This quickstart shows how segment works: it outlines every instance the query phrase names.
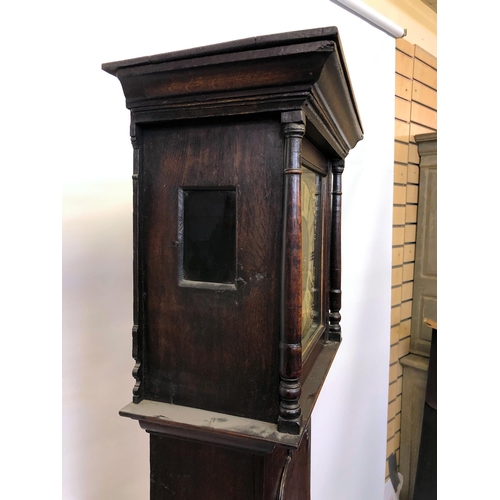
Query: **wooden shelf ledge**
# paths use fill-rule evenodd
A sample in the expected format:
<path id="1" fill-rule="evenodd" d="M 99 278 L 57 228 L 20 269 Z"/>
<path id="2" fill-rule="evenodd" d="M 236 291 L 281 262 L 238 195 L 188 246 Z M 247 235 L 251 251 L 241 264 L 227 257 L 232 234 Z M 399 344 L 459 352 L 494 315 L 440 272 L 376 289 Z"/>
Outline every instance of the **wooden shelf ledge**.
<path id="1" fill-rule="evenodd" d="M 246 449 L 258 453 L 270 453 L 276 445 L 297 448 L 302 436 L 279 433 L 276 424 L 225 414 L 194 408 L 147 400 L 144 400 L 137 404 L 131 403 L 120 411 L 120 415 L 128 417 L 139 421 L 141 427 L 150 432 L 155 432 L 181 438 L 221 445 Z"/>
<path id="2" fill-rule="evenodd" d="M 149 432 L 160 433 L 174 437 L 246 450 L 264 454 L 270 453 L 277 446 L 295 449 L 299 447 L 305 427 L 311 416 L 312 411 L 323 382 L 339 347 L 340 342 L 332 342 L 325 346 L 302 388 L 301 405 L 303 412 L 303 423 L 301 432 L 297 435 L 278 432 L 277 424 L 195 408 L 149 400 L 144 400 L 138 403 L 130 403 L 118 412 L 122 416 L 137 420 L 142 428 Z"/>

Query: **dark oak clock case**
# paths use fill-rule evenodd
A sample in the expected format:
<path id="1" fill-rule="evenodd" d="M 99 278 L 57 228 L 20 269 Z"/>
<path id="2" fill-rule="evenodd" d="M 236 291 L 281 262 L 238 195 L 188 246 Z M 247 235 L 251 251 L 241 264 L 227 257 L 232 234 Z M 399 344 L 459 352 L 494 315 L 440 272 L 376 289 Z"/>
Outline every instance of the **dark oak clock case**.
<path id="1" fill-rule="evenodd" d="M 104 64 L 103 69 L 119 78 L 131 113 L 131 134 L 134 151 L 134 303 L 133 356 L 135 360 L 133 401 L 119 413 L 137 420 L 150 434 L 151 468 L 151 499 L 309 499 L 310 414 L 340 342 L 340 240 L 341 178 L 345 157 L 362 137 L 362 129 L 336 27 L 260 37 L 166 54 Z"/>

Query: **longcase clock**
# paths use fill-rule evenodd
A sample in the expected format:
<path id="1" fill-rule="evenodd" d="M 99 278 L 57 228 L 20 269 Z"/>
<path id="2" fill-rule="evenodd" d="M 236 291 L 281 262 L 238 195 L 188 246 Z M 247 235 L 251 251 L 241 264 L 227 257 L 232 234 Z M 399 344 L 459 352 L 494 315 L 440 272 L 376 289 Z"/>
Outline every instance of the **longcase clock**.
<path id="1" fill-rule="evenodd" d="M 305 500 L 310 496 L 310 414 L 341 341 L 340 316 L 340 254 L 341 177 L 346 156 L 362 137 L 362 128 L 337 29 L 333 27 L 259 37 L 194 49 L 104 64 L 103 69 L 120 80 L 131 115 L 131 134 L 134 151 L 134 322 L 133 331 L 134 383 L 132 401 L 119 414 L 137 420 L 150 435 L 151 499 Z"/>

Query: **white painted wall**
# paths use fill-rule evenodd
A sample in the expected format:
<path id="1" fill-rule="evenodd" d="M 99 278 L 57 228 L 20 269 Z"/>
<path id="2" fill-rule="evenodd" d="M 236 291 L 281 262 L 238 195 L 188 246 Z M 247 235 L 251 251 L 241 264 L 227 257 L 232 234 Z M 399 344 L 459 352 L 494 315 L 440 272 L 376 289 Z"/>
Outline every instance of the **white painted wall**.
<path id="1" fill-rule="evenodd" d="M 344 176 L 343 249 L 343 342 L 312 417 L 312 500 L 381 500 L 384 488 L 389 357 L 394 89 L 394 40 L 327 0 L 257 0 L 243 4 L 224 0 L 172 2 L 145 0 L 139 3 L 125 0 L 118 2 L 87 2 L 61 9 L 66 21 L 60 27 L 61 37 L 49 36 L 50 60 L 56 62 L 52 77 L 59 87 L 50 94 L 58 100 L 58 117 L 51 117 L 58 133 L 58 159 L 63 162 L 63 415 L 63 500 L 136 500 L 149 498 L 148 436 L 135 422 L 118 416 L 118 410 L 131 400 L 132 252 L 131 229 L 132 153 L 128 133 L 129 118 L 119 81 L 100 70 L 100 63 L 259 35 L 333 25 L 338 26 L 366 136 L 348 156 Z"/>
<path id="2" fill-rule="evenodd" d="M 312 500 L 377 500 L 383 498 L 386 448 L 390 320 L 392 219 L 394 99 L 393 95 L 394 55 L 394 40 L 357 19 L 334 15 L 338 25 L 366 137 L 348 155 L 343 176 L 342 265 L 342 319 L 343 341 L 323 388 L 312 416 Z"/>

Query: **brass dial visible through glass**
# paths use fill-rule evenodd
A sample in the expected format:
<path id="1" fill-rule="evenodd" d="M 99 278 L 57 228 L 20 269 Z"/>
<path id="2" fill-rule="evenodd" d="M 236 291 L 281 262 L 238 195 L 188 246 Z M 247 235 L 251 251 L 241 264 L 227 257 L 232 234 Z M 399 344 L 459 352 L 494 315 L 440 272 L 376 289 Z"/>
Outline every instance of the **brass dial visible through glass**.
<path id="1" fill-rule="evenodd" d="M 319 325 L 320 309 L 319 280 L 319 250 L 318 239 L 321 233 L 320 228 L 320 199 L 321 177 L 310 169 L 303 167 L 301 178 L 302 237 L 302 344 L 304 349 L 312 339 Z"/>

